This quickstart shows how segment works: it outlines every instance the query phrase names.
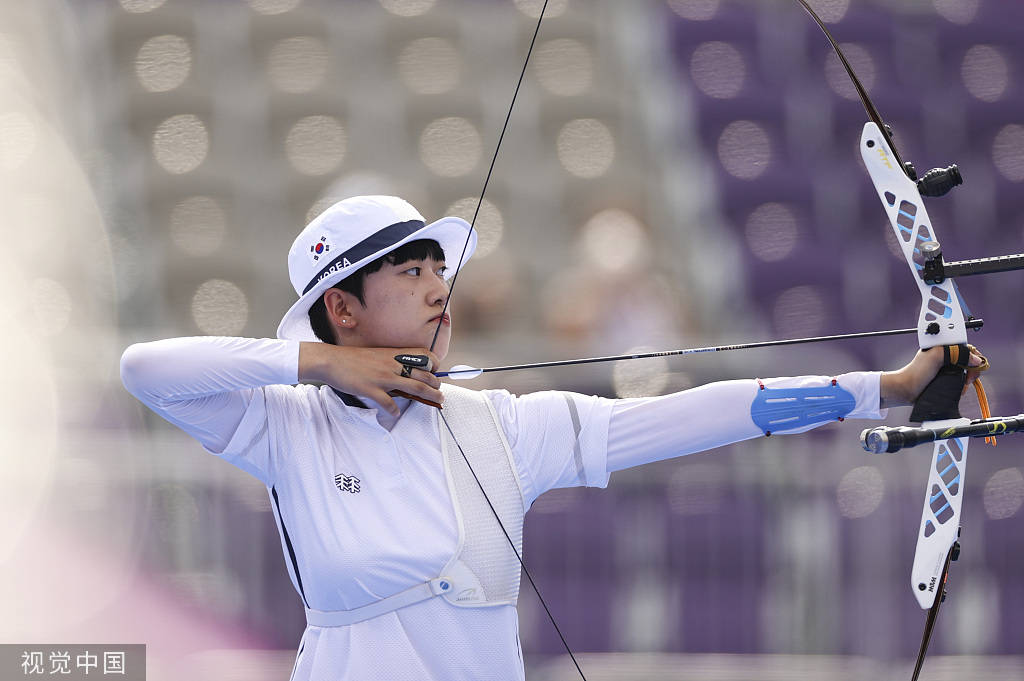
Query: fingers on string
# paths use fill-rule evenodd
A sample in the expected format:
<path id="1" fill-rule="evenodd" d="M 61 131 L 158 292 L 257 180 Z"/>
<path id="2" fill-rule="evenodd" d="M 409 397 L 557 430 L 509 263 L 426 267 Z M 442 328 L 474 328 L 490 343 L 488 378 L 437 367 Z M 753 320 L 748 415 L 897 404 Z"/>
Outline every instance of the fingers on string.
<path id="1" fill-rule="evenodd" d="M 443 393 L 438 388 L 440 387 L 434 387 L 427 382 L 428 376 L 439 383 L 438 379 L 427 372 L 415 369 L 414 374 L 418 373 L 423 375 L 423 377 L 415 376 L 407 378 L 402 378 L 396 382 L 396 388 L 412 395 L 437 403 L 442 403 L 444 399 Z"/>

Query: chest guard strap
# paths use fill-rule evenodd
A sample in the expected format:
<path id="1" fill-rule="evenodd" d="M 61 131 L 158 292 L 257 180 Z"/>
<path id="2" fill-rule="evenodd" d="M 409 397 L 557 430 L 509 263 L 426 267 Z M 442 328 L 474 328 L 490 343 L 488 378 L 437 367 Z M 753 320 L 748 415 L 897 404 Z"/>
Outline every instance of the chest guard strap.
<path id="1" fill-rule="evenodd" d="M 451 434 L 435 413 L 434 419 L 440 438 L 446 476 L 458 527 L 458 543 L 455 554 L 435 578 L 369 604 L 350 610 L 325 611 L 306 608 L 307 623 L 312 626 L 333 627 L 355 624 L 439 596 L 459 607 L 482 607 L 515 604 L 518 596 L 520 565 Z M 490 401 L 481 393 L 445 384 L 441 387 L 445 395 L 444 411 L 448 421 L 501 520 L 522 555 L 522 530 L 525 511 L 519 479 L 512 461 L 511 451 Z"/>

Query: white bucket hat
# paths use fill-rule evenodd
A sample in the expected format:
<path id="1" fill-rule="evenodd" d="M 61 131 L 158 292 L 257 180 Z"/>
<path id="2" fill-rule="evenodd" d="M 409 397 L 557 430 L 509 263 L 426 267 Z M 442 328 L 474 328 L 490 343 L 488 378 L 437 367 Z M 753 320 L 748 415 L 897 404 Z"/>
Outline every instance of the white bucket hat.
<path id="1" fill-rule="evenodd" d="M 445 254 L 448 266 L 444 277 L 449 278 L 457 272 L 457 262 L 469 233 L 469 239 L 463 263 L 471 257 L 477 245 L 477 234 L 465 220 L 457 217 L 445 217 L 427 225 L 422 215 L 406 201 L 393 196 L 361 196 L 345 199 L 332 205 L 308 224 L 297 237 L 289 250 L 288 267 L 290 280 L 299 298 L 285 314 L 277 330 L 277 338 L 304 341 L 318 341 L 309 323 L 308 311 L 326 290 L 370 262 L 411 241 L 422 239 L 432 239 L 438 242 Z"/>

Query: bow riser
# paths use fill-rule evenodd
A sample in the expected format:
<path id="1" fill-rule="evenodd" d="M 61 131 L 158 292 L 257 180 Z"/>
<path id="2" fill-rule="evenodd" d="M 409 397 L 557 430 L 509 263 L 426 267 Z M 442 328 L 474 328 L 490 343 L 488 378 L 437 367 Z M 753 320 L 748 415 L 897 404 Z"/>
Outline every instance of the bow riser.
<path id="1" fill-rule="evenodd" d="M 936 240 L 927 212 L 917 186 L 900 168 L 895 156 L 875 123 L 869 121 L 863 128 L 860 146 L 862 157 L 889 218 L 896 237 L 921 293 L 922 303 L 918 325 L 919 346 L 924 349 L 936 346 L 966 344 L 967 340 L 965 321 L 958 293 L 951 278 L 939 284 L 926 284 L 919 273 L 924 268 L 924 256 L 919 248 L 922 244 Z"/>
<path id="2" fill-rule="evenodd" d="M 922 297 L 918 326 L 918 336 L 921 349 L 947 345 L 965 345 L 967 341 L 965 319 L 959 295 L 951 278 L 939 284 L 926 284 L 920 274 L 925 262 L 920 245 L 937 240 L 916 183 L 907 176 L 877 125 L 870 122 L 865 124 L 861 138 L 861 154 Z M 943 572 L 947 557 L 959 535 L 962 494 L 967 461 L 968 439 L 963 438 L 935 441 L 911 577 L 911 588 L 922 609 L 930 609 L 943 592 Z M 922 427 L 939 428 L 969 424 L 967 418 L 948 418 L 923 422 Z M 959 397 L 959 389 L 946 417 L 960 417 L 955 404 Z"/>

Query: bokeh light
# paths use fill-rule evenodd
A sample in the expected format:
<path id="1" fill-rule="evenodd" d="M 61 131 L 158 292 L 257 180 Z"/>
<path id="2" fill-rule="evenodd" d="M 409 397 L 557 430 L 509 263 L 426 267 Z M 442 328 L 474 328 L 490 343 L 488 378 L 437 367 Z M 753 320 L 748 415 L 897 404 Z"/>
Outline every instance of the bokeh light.
<path id="1" fill-rule="evenodd" d="M 346 150 L 347 138 L 346 132 L 336 117 L 325 115 L 311 115 L 303 118 L 296 122 L 288 132 L 285 142 L 285 152 L 290 163 L 299 172 L 305 175 L 316 176 L 323 175 L 333 171 L 341 164 Z"/>
<path id="2" fill-rule="evenodd" d="M 992 149 L 992 155 L 996 168 L 1006 179 L 1016 182 L 1024 181 L 1024 126 L 1017 124 L 1010 124 L 999 130 L 994 139 Z"/>
<path id="3" fill-rule="evenodd" d="M 844 18 L 849 8 L 849 0 L 815 0 L 813 7 L 824 23 L 838 23 Z"/>
<path id="4" fill-rule="evenodd" d="M 612 382 L 617 397 L 624 398 L 639 397 L 661 395 L 668 383 L 668 360 L 662 357 L 645 359 L 619 361 L 614 363 Z M 637 354 L 656 351 L 656 347 L 638 346 L 629 349 L 619 354 Z"/>
<path id="5" fill-rule="evenodd" d="M 778 203 L 767 203 L 759 206 L 752 211 L 745 224 L 744 232 L 749 249 L 754 256 L 765 262 L 774 262 L 784 259 L 791 253 L 797 242 L 798 232 L 796 217 L 788 206 Z"/>
<path id="6" fill-rule="evenodd" d="M 192 57 L 190 45 L 182 36 L 167 34 L 148 39 L 140 48 L 135 59 L 135 71 L 138 79 L 143 88 L 152 92 L 167 92 L 180 86 L 187 78 L 191 69 Z"/>
<path id="7" fill-rule="evenodd" d="M 301 93 L 310 92 L 323 83 L 327 71 L 328 59 L 327 47 L 321 39 L 311 36 L 295 36 L 282 39 L 275 43 L 268 54 L 267 71 L 271 83 L 279 90 L 290 93 Z"/>
<path id="8" fill-rule="evenodd" d="M 763 174 L 770 163 L 772 155 L 771 142 L 768 134 L 761 125 L 750 121 L 742 120 L 730 123 L 723 131 L 719 138 L 717 148 L 719 160 L 727 173 L 740 179 L 751 180 Z"/>
<path id="9" fill-rule="evenodd" d="M 591 262 L 607 272 L 618 273 L 642 268 L 650 256 L 651 249 L 647 233 L 637 218 L 624 210 L 616 209 L 608 209 L 595 214 L 583 228 L 581 236 L 584 256 Z"/>
<path id="10" fill-rule="evenodd" d="M 300 4 L 301 0 L 246 0 L 252 10 L 260 14 L 267 15 L 276 15 L 285 13 L 294 9 Z"/>
<path id="11" fill-rule="evenodd" d="M 931 0 L 938 14 L 952 23 L 963 25 L 971 23 L 974 19 L 976 15 L 980 4 L 980 0 Z"/>
<path id="12" fill-rule="evenodd" d="M 482 141 L 476 128 L 469 120 L 459 117 L 444 117 L 436 120 L 427 125 L 420 137 L 419 150 L 422 161 L 433 173 L 445 177 L 459 177 L 467 174 L 475 168 L 482 152 Z"/>
<path id="13" fill-rule="evenodd" d="M 382 7 L 393 15 L 406 17 L 419 16 L 431 10 L 435 4 L 436 0 L 379 0 Z"/>
<path id="14" fill-rule="evenodd" d="M 533 19 L 539 18 L 542 9 L 544 5 L 544 0 L 513 0 L 517 9 L 526 16 Z M 561 16 L 567 11 L 569 2 L 566 0 L 549 0 L 544 15 L 545 19 L 553 18 Z"/>
<path id="15" fill-rule="evenodd" d="M 842 43 L 840 46 L 854 72 L 865 90 L 870 94 L 876 80 L 876 68 L 874 60 L 869 51 L 862 46 L 854 43 Z M 859 100 L 859 96 L 853 83 L 838 56 L 833 49 L 827 53 L 825 63 L 824 72 L 827 83 L 834 92 L 845 99 L 854 100 Z"/>
<path id="16" fill-rule="evenodd" d="M 961 77 L 968 92 L 977 99 L 987 102 L 995 102 L 1003 96 L 1009 84 L 1009 67 L 1007 59 L 1001 50 L 989 45 L 974 45 L 965 54 L 961 64 Z"/>
<path id="17" fill-rule="evenodd" d="M 587 91 L 591 86 L 593 78 L 593 59 L 590 48 L 578 40 L 563 38 L 546 42 L 539 46 L 534 57 L 534 66 L 540 84 L 550 93 L 561 96 L 579 95 Z"/>
<path id="18" fill-rule="evenodd" d="M 598 177 L 606 173 L 611 166 L 615 156 L 615 143 L 611 132 L 607 126 L 599 120 L 587 118 L 573 120 L 564 125 L 558 134 L 556 142 L 557 156 L 563 167 L 574 176 L 588 179 Z"/>
<path id="19" fill-rule="evenodd" d="M 169 229 L 172 240 L 177 247 L 187 254 L 195 256 L 205 256 L 214 253 L 222 244 L 226 226 L 225 214 L 219 203 L 210 196 L 192 196 L 177 202 L 171 210 L 169 221 Z"/>
<path id="20" fill-rule="evenodd" d="M 787 337 L 805 337 L 818 335 L 824 326 L 826 308 L 821 294 L 817 288 L 812 286 L 797 286 L 782 292 L 778 297 L 773 308 L 773 321 L 777 332 Z"/>
<path id="21" fill-rule="evenodd" d="M 986 514 L 993 519 L 1005 519 L 1016 515 L 1024 502 L 1024 476 L 1019 468 L 1014 467 L 1000 470 L 994 473 L 985 484 L 983 494 L 983 501 Z"/>
<path id="22" fill-rule="evenodd" d="M 698 89 L 710 97 L 722 99 L 735 97 L 742 90 L 746 75 L 746 66 L 741 53 L 731 44 L 719 41 L 704 42 L 694 50 L 690 62 L 690 75 Z"/>
<path id="23" fill-rule="evenodd" d="M 684 19 L 699 21 L 705 21 L 714 17 L 718 10 L 719 6 L 719 0 L 667 0 L 668 5 L 671 10 Z"/>
<path id="24" fill-rule="evenodd" d="M 133 13 L 146 13 L 158 8 L 163 5 L 166 0 L 120 0 L 120 4 L 124 10 Z"/>
<path id="25" fill-rule="evenodd" d="M 158 125 L 153 135 L 152 145 L 154 158 L 161 167 L 173 174 L 185 174 L 197 168 L 205 159 L 208 152 L 209 140 L 205 124 L 194 114 L 182 114 L 168 118 Z"/>
<path id="26" fill-rule="evenodd" d="M 419 94 L 439 94 L 447 92 L 455 88 L 459 81 L 462 67 L 461 58 L 457 50 L 448 40 L 437 37 L 428 37 L 414 40 L 403 49 L 398 58 L 398 71 L 402 80 L 409 89 Z"/>
<path id="27" fill-rule="evenodd" d="M 478 243 L 473 257 L 477 259 L 488 256 L 496 250 L 500 244 L 504 228 L 504 222 L 501 212 L 491 201 L 485 198 L 481 204 L 474 228 L 478 234 Z M 458 200 L 449 206 L 445 212 L 446 215 L 460 217 L 471 223 L 478 201 L 478 197 L 467 197 Z M 456 263 L 460 253 L 450 254 L 446 253 L 446 258 Z"/>
<path id="28" fill-rule="evenodd" d="M 191 303 L 191 313 L 196 326 L 205 334 L 231 336 L 239 334 L 247 325 L 249 308 L 246 295 L 235 283 L 221 279 L 210 279 L 200 285 L 193 296 Z"/>
<path id="29" fill-rule="evenodd" d="M 862 466 L 853 469 L 844 475 L 837 486 L 836 497 L 839 512 L 846 518 L 861 518 L 871 514 L 878 508 L 884 496 L 885 488 L 884 478 L 879 470 L 873 466 Z"/>

